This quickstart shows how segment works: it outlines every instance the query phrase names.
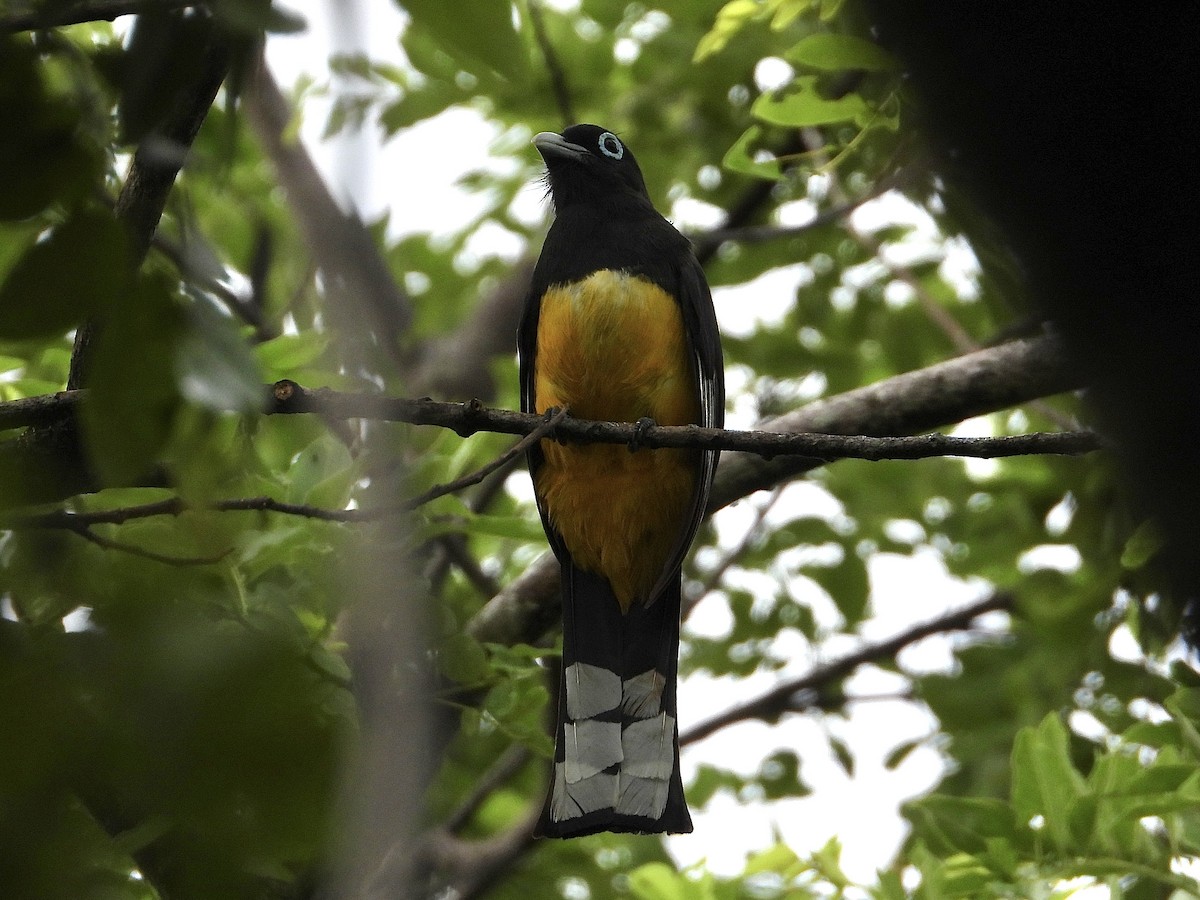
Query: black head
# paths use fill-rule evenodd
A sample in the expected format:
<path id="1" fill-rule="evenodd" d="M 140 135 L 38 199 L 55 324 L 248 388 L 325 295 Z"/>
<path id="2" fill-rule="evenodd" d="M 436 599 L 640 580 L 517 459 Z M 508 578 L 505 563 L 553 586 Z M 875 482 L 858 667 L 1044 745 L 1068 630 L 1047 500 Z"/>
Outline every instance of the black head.
<path id="1" fill-rule="evenodd" d="M 546 163 L 549 188 L 556 209 L 560 210 L 569 205 L 582 202 L 607 203 L 633 197 L 648 202 L 648 193 L 641 173 L 633 154 L 615 134 L 597 125 L 579 124 L 565 129 L 561 134 L 542 132 L 533 137 L 533 143 Z"/>

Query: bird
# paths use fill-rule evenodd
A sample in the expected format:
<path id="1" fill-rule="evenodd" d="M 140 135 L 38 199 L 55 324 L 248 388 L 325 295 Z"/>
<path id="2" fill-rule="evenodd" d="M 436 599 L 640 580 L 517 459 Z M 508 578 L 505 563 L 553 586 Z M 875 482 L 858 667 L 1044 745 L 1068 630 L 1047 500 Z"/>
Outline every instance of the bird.
<path id="1" fill-rule="evenodd" d="M 681 566 L 705 513 L 719 452 L 699 449 L 647 449 L 638 445 L 559 443 L 550 434 L 527 452 L 535 497 L 547 539 L 560 564 L 563 630 L 553 768 L 548 794 L 534 833 L 540 837 L 571 838 L 603 831 L 634 833 L 687 833 L 693 829 L 680 775 L 676 695 L 682 588 Z M 532 142 L 545 162 L 548 192 L 555 214 L 536 265 L 518 331 L 521 410 L 546 415 L 564 408 L 575 418 L 634 423 L 636 436 L 652 424 L 724 426 L 724 371 L 719 331 L 710 289 L 689 241 L 654 208 L 636 157 L 615 132 L 594 124 L 576 124 L 560 132 L 537 133 Z"/>

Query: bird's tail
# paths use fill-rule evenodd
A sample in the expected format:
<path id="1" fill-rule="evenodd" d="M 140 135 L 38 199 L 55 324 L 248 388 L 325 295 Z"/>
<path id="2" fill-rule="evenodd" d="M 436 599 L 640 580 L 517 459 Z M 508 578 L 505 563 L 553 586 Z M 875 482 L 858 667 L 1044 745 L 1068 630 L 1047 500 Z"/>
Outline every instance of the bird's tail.
<path id="1" fill-rule="evenodd" d="M 676 688 L 680 618 L 681 584 L 678 575 L 650 607 L 636 601 L 624 615 L 607 581 L 567 562 L 562 565 L 564 642 L 552 784 L 536 833 L 540 837 L 568 838 L 603 831 L 643 833 L 685 833 L 693 830 L 679 770 Z"/>

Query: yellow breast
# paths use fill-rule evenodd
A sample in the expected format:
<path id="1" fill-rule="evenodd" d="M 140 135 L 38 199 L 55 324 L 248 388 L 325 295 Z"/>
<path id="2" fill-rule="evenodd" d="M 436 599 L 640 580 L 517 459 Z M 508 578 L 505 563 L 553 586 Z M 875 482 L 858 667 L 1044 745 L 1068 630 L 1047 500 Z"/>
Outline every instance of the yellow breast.
<path id="1" fill-rule="evenodd" d="M 535 369 L 535 405 L 538 412 L 565 405 L 578 418 L 631 422 L 647 416 L 666 426 L 699 422 L 698 392 L 689 366 L 686 336 L 679 304 L 662 289 L 643 278 L 603 269 L 576 283 L 552 287 L 543 294 L 539 315 Z M 644 450 L 633 453 L 619 445 L 561 445 L 545 439 L 541 445 L 545 460 L 535 479 L 535 489 L 576 565 L 606 577 L 624 611 L 635 601 L 644 601 L 665 567 L 683 525 L 696 487 L 698 453 L 684 450 Z"/>

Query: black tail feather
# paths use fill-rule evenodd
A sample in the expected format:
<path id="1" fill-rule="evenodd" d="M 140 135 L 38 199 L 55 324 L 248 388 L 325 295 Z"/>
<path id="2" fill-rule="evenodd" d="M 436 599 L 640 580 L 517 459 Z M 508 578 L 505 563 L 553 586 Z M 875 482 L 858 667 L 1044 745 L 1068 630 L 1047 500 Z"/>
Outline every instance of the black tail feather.
<path id="1" fill-rule="evenodd" d="M 607 581 L 565 562 L 562 567 L 564 640 L 552 783 L 535 835 L 542 837 L 570 838 L 602 831 L 642 833 L 685 833 L 693 830 L 679 771 L 676 695 L 681 592 L 679 573 L 650 607 L 636 603 L 624 615 Z"/>

